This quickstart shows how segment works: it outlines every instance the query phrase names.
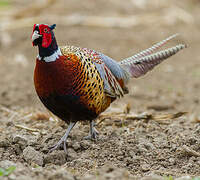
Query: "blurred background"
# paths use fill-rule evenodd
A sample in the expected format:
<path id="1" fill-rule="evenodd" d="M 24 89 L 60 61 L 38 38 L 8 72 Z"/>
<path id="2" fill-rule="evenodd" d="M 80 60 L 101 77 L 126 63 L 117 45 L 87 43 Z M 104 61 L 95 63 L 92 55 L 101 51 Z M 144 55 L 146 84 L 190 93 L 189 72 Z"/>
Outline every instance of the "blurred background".
<path id="1" fill-rule="evenodd" d="M 55 32 L 57 40 L 59 45 L 71 45 L 90 48 L 101 52 L 117 60 L 128 57 L 141 50 L 149 47 L 154 43 L 164 39 L 169 36 L 175 33 L 179 33 L 181 35 L 168 46 L 173 45 L 179 42 L 188 44 L 188 48 L 182 51 L 159 66 L 145 76 L 139 79 L 133 79 L 129 85 L 130 90 L 130 94 L 123 99 L 116 101 L 113 106 L 121 106 L 127 103 L 131 104 L 131 110 L 135 112 L 152 111 L 187 111 L 191 114 L 198 116 L 200 96 L 199 92 L 200 84 L 200 55 L 199 51 L 200 43 L 199 39 L 200 31 L 200 0 L 183 0 L 179 1 L 169 0 L 86 0 L 37 0 L 33 1 L 29 0 L 0 0 L 0 104 L 6 107 L 28 107 L 41 108 L 43 107 L 39 101 L 34 90 L 33 81 L 33 74 L 35 61 L 38 51 L 36 47 L 32 47 L 31 38 L 32 28 L 34 23 L 40 23 L 57 24 Z"/>

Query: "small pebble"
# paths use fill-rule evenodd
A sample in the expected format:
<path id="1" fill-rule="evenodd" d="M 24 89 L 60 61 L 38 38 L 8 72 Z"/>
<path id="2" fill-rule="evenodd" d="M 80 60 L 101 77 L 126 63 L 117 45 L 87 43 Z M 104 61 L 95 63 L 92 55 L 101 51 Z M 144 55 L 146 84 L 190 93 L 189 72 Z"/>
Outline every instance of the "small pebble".
<path id="1" fill-rule="evenodd" d="M 5 148 L 9 146 L 10 144 L 10 143 L 7 139 L 4 139 L 0 140 L 0 147 Z"/>
<path id="2" fill-rule="evenodd" d="M 21 146 L 19 147 L 25 148 L 26 144 L 27 146 L 28 140 L 25 136 L 17 134 L 16 134 L 14 135 L 13 136 L 13 143 L 18 144 Z"/>

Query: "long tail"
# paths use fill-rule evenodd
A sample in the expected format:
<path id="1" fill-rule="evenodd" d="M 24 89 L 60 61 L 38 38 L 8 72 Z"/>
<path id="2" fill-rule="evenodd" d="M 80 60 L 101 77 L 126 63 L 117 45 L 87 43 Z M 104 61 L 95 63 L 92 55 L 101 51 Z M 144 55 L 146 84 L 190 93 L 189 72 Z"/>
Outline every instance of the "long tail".
<path id="1" fill-rule="evenodd" d="M 159 64 L 164 60 L 175 54 L 182 49 L 186 48 L 186 45 L 184 44 L 178 44 L 178 45 L 161 51 L 154 53 L 153 52 L 157 50 L 165 44 L 170 40 L 176 37 L 179 34 L 175 34 L 162 41 L 143 51 L 133 56 L 123 60 L 120 62 L 119 63 L 128 73 L 129 71 L 130 76 L 136 78 L 141 76 L 145 74 L 149 71 L 153 69 L 155 66 Z"/>

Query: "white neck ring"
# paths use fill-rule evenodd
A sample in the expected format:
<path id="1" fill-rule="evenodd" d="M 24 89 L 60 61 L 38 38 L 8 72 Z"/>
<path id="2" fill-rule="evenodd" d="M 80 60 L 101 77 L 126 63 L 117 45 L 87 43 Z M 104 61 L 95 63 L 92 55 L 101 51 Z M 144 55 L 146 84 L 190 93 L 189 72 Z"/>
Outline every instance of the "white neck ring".
<path id="1" fill-rule="evenodd" d="M 52 55 L 44 57 L 43 58 L 39 55 L 36 57 L 40 60 L 44 60 L 46 62 L 51 62 L 56 61 L 59 57 L 60 56 L 63 54 L 61 52 L 59 47 L 58 50 L 55 51 Z"/>

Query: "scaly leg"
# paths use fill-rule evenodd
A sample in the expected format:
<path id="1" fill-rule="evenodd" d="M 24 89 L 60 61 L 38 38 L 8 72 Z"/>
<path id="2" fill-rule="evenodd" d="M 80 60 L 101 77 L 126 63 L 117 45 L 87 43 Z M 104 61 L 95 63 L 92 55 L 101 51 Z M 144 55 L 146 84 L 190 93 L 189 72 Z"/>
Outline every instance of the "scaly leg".
<path id="1" fill-rule="evenodd" d="M 97 140 L 98 135 L 99 133 L 94 126 L 95 124 L 96 123 L 92 120 L 91 122 L 90 120 L 90 130 L 89 135 L 85 137 L 85 139 L 96 140 Z"/>
<path id="2" fill-rule="evenodd" d="M 66 142 L 67 139 L 70 132 L 76 123 L 77 122 L 70 122 L 70 123 L 65 134 L 64 135 L 59 141 L 59 142 L 52 147 L 51 147 L 49 151 L 51 152 L 55 150 L 60 147 L 63 142 L 64 144 L 64 149 L 65 153 L 67 153 Z"/>

